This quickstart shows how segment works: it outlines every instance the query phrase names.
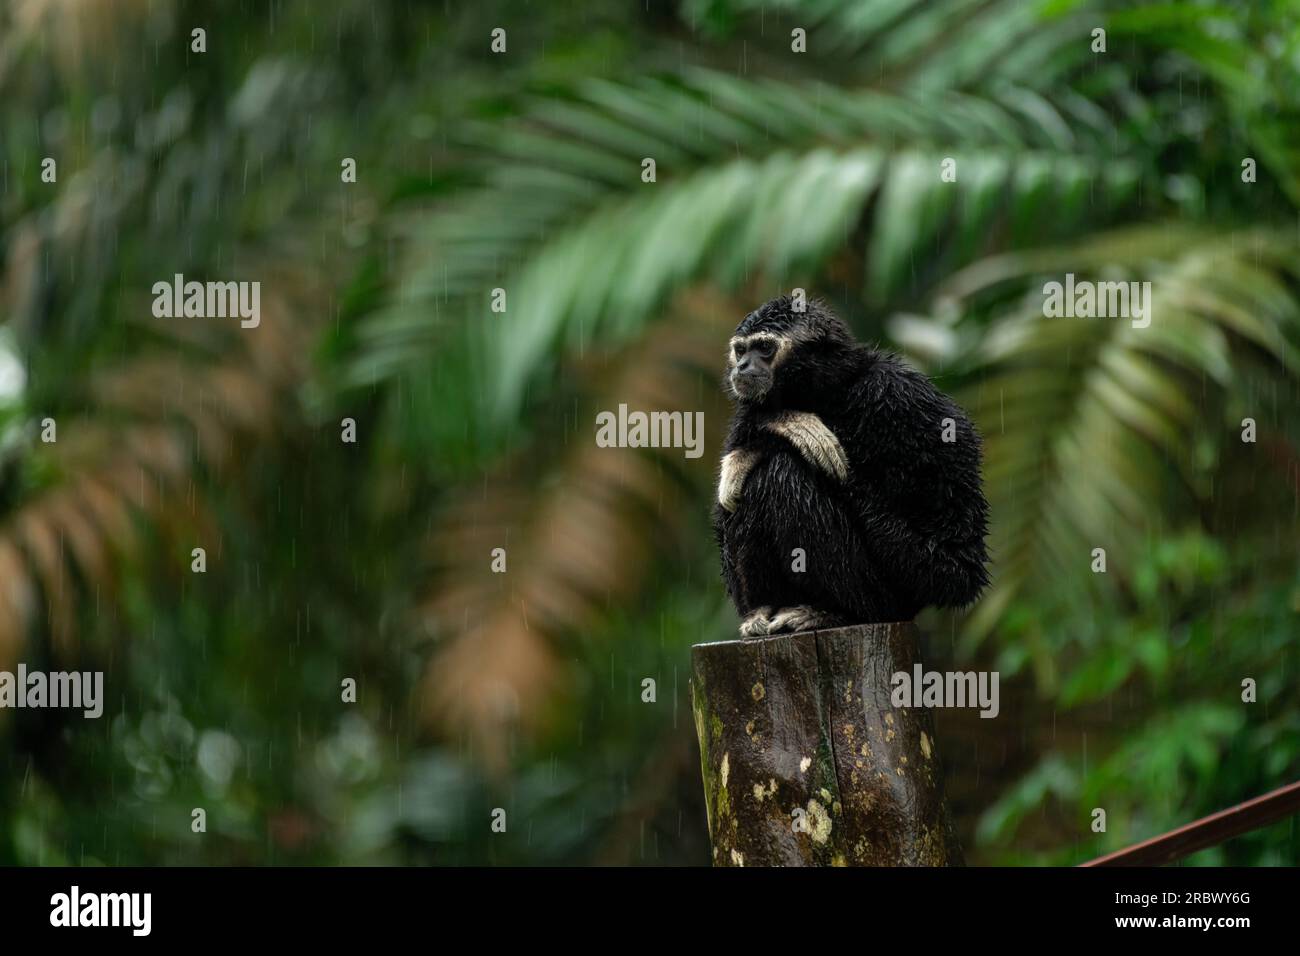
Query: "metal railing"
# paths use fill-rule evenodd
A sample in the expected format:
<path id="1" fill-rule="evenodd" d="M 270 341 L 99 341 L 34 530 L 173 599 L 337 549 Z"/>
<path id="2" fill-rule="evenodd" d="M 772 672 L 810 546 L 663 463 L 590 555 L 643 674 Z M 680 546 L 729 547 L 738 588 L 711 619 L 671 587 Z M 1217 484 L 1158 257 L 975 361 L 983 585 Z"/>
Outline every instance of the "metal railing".
<path id="1" fill-rule="evenodd" d="M 1156 866 L 1175 862 L 1197 851 L 1218 845 L 1232 838 L 1276 822 L 1300 811 L 1300 781 L 1291 784 L 1213 814 L 1163 834 L 1081 864 L 1085 867 L 1112 866 Z"/>

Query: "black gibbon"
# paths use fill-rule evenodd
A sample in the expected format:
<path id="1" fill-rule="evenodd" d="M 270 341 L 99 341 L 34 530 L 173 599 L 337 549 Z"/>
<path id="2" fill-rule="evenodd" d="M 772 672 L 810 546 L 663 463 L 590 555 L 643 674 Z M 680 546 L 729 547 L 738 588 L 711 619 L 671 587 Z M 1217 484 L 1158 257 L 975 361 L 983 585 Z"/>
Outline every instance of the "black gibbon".
<path id="1" fill-rule="evenodd" d="M 987 583 L 985 542 L 988 507 L 981 488 L 981 440 L 967 416 L 923 375 L 889 354 L 856 342 L 845 324 L 818 302 L 795 312 L 791 298 L 783 295 L 744 317 L 729 343 L 726 388 L 737 404 L 724 448 L 713 520 L 727 591 L 741 617 L 741 635 L 750 636 L 863 623 L 909 621 L 926 606 L 964 606 L 973 602 Z"/>

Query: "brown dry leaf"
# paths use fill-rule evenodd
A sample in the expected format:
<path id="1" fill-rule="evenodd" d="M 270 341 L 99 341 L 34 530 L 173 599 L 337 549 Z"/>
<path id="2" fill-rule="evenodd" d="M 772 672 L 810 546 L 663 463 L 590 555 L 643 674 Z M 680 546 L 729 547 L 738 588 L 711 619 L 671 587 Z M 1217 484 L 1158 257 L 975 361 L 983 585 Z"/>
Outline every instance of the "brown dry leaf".
<path id="1" fill-rule="evenodd" d="M 26 639 L 26 632 L 35 604 L 34 588 L 27 572 L 27 564 L 22 553 L 12 542 L 0 538 L 0 669 L 10 670 L 18 660 Z"/>
<path id="2" fill-rule="evenodd" d="M 508 762 L 510 734 L 516 720 L 524 731 L 536 729 L 549 697 L 563 689 L 556 644 L 560 638 L 590 630 L 602 621 L 608 607 L 633 598 L 674 533 L 708 511 L 703 489 L 710 485 L 726 410 L 717 384 L 726 338 L 744 311 L 734 300 L 695 290 L 630 348 L 600 387 L 595 409 L 613 409 L 625 402 L 631 410 L 705 411 L 705 456 L 685 461 L 681 449 L 600 449 L 585 433 L 558 464 L 558 477 L 538 491 L 539 466 L 532 460 L 506 469 L 452 508 L 430 539 L 442 571 L 437 588 L 420 610 L 442 643 L 428 663 L 420 688 L 422 711 L 427 723 L 467 737 L 475 754 L 490 770 L 501 772 Z M 489 568 L 493 548 L 507 549 L 507 574 L 493 574 Z"/>
<path id="3" fill-rule="evenodd" d="M 139 25 L 158 5 L 155 0 L 14 0 L 8 12 L 11 33 L 0 46 L 0 51 L 9 56 L 15 55 L 10 46 L 35 41 L 45 53 L 52 55 L 64 73 L 70 75 L 79 71 L 92 61 L 107 61 L 119 50 L 118 41 Z M 6 24 L 0 14 L 0 27 Z"/>
<path id="4" fill-rule="evenodd" d="M 290 302 L 268 295 L 256 339 L 233 332 L 219 339 L 220 348 L 196 356 L 193 343 L 178 338 L 175 349 L 154 351 L 94 377 L 88 394 L 96 406 L 90 415 L 60 423 L 60 442 L 40 448 L 66 477 L 62 483 L 22 503 L 0 528 L 0 662 L 17 660 L 41 608 L 55 654 L 66 661 L 75 658 L 77 608 L 83 589 L 112 596 L 118 559 L 138 543 L 135 522 L 146 521 L 168 541 L 216 541 L 219 537 L 194 480 L 196 465 L 219 475 L 246 446 L 269 439 L 284 422 L 280 409 L 294 407 L 286 394 L 297 387 L 312 327 L 298 316 L 319 314 L 308 302 Z M 311 286 L 287 271 L 287 283 L 303 290 Z"/>
<path id="5" fill-rule="evenodd" d="M 70 577 L 64 559 L 62 543 L 51 516 L 44 508 L 25 508 L 18 516 L 15 522 L 16 537 L 35 566 L 37 577 L 40 581 L 47 621 L 54 650 L 58 657 L 65 660 L 71 657 L 73 626 L 71 611 Z"/>

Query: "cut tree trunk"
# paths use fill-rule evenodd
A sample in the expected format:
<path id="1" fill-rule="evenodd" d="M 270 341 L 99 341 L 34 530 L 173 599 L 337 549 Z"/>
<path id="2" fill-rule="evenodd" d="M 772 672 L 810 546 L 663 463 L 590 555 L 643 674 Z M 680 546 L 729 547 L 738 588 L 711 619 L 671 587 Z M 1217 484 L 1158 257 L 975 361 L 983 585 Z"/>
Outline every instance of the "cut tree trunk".
<path id="1" fill-rule="evenodd" d="M 793 866 L 840 865 L 923 866 L 964 865 L 945 804 L 931 713 L 926 708 L 896 707 L 891 703 L 892 674 L 911 671 L 919 656 L 916 626 L 909 622 L 866 625 L 693 646 L 692 693 L 714 866 L 788 865 Z"/>

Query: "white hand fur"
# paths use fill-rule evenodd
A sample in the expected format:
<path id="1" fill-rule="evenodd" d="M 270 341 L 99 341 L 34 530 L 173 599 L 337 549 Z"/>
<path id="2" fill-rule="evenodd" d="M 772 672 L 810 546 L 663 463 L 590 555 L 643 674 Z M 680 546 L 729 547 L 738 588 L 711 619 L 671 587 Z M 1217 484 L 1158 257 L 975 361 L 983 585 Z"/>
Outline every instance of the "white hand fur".
<path id="1" fill-rule="evenodd" d="M 734 512 L 738 506 L 745 479 L 759 457 L 756 452 L 740 449 L 736 449 L 724 456 L 721 463 L 721 470 L 718 488 L 718 503 L 729 512 Z"/>
<path id="2" fill-rule="evenodd" d="M 782 413 L 765 425 L 767 429 L 791 442 L 808 462 L 839 481 L 846 481 L 849 470 L 847 457 L 838 439 L 817 415 L 808 412 L 788 411 Z"/>

